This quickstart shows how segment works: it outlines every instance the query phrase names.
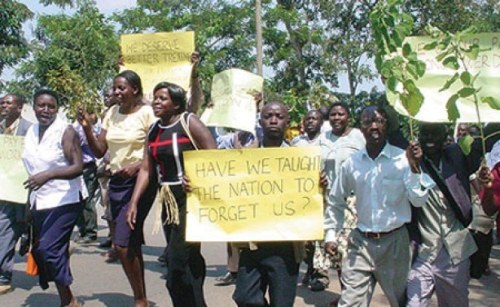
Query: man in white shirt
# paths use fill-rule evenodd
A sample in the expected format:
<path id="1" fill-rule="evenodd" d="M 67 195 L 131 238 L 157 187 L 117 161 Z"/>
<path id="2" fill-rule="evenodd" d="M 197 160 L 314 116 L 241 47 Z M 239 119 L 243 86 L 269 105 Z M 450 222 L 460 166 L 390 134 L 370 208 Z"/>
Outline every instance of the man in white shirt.
<path id="1" fill-rule="evenodd" d="M 376 283 L 379 282 L 391 306 L 402 306 L 405 302 L 405 290 L 410 264 L 409 236 L 405 224 L 411 220 L 410 202 L 417 207 L 424 205 L 427 200 L 428 194 L 424 179 L 420 173 L 419 162 L 422 156 L 422 151 L 419 145 L 412 142 L 405 151 L 386 143 L 387 116 L 385 111 L 375 105 L 364 109 L 361 115 L 361 130 L 366 140 L 366 147 L 355 153 L 342 164 L 340 172 L 331 190 L 329 205 L 326 210 L 325 223 L 325 251 L 332 254 L 336 248 L 332 237 L 337 222 L 342 221 L 346 198 L 353 193 L 357 197 L 356 208 L 358 215 L 357 228 L 350 233 L 347 255 L 343 262 L 341 280 L 345 286 L 338 306 L 352 306 L 369 305 Z M 428 179 L 429 185 L 433 184 L 432 180 Z"/>

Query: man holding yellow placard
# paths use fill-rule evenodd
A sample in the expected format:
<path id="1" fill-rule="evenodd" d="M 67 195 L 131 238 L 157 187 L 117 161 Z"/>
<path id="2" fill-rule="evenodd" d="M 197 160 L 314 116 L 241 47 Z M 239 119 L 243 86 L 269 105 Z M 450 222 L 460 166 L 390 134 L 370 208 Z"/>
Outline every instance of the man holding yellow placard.
<path id="1" fill-rule="evenodd" d="M 21 117 L 21 113 L 24 103 L 24 97 L 14 94 L 8 94 L 0 99 L 0 112 L 4 120 L 0 128 L 0 134 L 11 136 L 7 143 L 12 142 L 6 149 L 11 151 L 4 153 L 0 159 L 0 163 L 2 163 L 2 174 L 1 180 L 3 192 L 11 195 L 2 195 L 0 201 L 0 295 L 8 292 L 12 290 L 11 281 L 14 265 L 15 246 L 22 231 L 25 207 L 22 201 L 15 201 L 9 198 L 14 197 L 13 190 L 9 188 L 10 184 L 17 185 L 23 190 L 22 181 L 16 183 L 12 177 L 18 178 L 25 175 L 24 168 L 20 166 L 21 171 L 20 173 L 12 167 L 12 162 L 21 164 L 20 155 L 23 138 L 17 138 L 20 136 L 24 136 L 32 123 Z M 11 173 L 3 167 L 9 168 L 11 171 L 18 172 L 15 174 Z M 27 196 L 25 193 L 20 193 L 23 197 L 23 202 Z M 19 178 L 23 180 L 26 178 Z"/>
<path id="2" fill-rule="evenodd" d="M 265 295 L 268 289 L 271 306 L 293 306 L 296 292 L 296 285 L 299 269 L 299 264 L 303 256 L 303 242 L 295 243 L 291 241 L 279 241 L 277 242 L 260 242 L 241 249 L 239 267 L 235 291 L 232 297 L 239 306 L 264 306 L 268 305 Z M 284 135 L 289 119 L 287 108 L 283 104 L 276 102 L 270 102 L 262 108 L 260 121 L 264 134 L 260 147 L 289 147 L 284 140 Z"/>

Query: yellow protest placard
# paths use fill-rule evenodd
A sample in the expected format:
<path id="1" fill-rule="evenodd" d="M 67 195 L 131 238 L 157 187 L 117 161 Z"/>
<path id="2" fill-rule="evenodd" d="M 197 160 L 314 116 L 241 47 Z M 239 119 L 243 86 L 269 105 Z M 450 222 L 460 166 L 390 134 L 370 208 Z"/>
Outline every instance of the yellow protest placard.
<path id="1" fill-rule="evenodd" d="M 229 69 L 215 75 L 213 78 L 211 95 L 214 108 L 209 110 L 210 114 L 203 114 L 203 118 L 205 125 L 210 126 L 227 127 L 255 133 L 255 128 L 256 114 L 257 110 L 254 96 L 258 93 L 262 93 L 263 82 L 263 78 L 260 76 L 241 69 Z"/>
<path id="2" fill-rule="evenodd" d="M 24 143 L 24 137 L 18 136 L 0 135 L 0 200 L 2 200 L 21 204 L 25 204 L 27 200 L 27 190 L 24 188 L 23 183 L 28 177 L 27 173 L 21 159 Z"/>
<path id="3" fill-rule="evenodd" d="M 234 150 L 222 150 L 192 151 L 184 153 L 185 170 L 193 188 L 187 199 L 187 219 L 186 240 L 191 241 L 257 241 L 314 240 L 323 238 L 323 200 L 319 185 L 319 177 L 321 160 L 320 147 L 292 147 L 288 148 L 261 148 Z"/>
<path id="4" fill-rule="evenodd" d="M 426 73 L 416 83 L 424 97 L 424 102 L 415 118 L 422 121 L 431 122 L 448 122 L 447 101 L 461 86 L 460 80 L 446 90 L 440 91 L 446 81 L 452 77 L 457 71 L 444 66 L 435 59 L 440 50 L 424 50 L 424 46 L 433 40 L 429 37 L 410 37 L 406 40 L 418 54 L 418 58 L 426 63 Z M 500 99 L 500 89 L 498 85 L 500 80 L 500 33 L 482 33 L 466 36 L 463 41 L 464 46 L 477 43 L 482 51 L 476 60 L 466 58 L 466 64 L 472 75 L 478 74 L 475 85 L 482 90 L 478 93 L 478 97 L 490 96 Z M 457 107 L 460 113 L 459 122 L 478 122 L 474 103 L 470 98 L 458 98 Z M 485 103 L 479 103 L 479 110 L 482 122 L 500 122 L 500 110 L 494 110 Z M 387 90 L 387 98 L 399 113 L 408 116 L 408 113 L 397 96 Z"/>
<path id="5" fill-rule="evenodd" d="M 153 89 L 160 81 L 166 81 L 174 83 L 188 90 L 192 65 L 190 61 L 191 55 L 195 48 L 194 43 L 194 32 L 164 32 L 160 33 L 132 34 L 122 35 L 120 44 L 125 68 L 135 71 L 141 77 L 144 95 L 148 100 L 152 101 L 153 93 Z"/>

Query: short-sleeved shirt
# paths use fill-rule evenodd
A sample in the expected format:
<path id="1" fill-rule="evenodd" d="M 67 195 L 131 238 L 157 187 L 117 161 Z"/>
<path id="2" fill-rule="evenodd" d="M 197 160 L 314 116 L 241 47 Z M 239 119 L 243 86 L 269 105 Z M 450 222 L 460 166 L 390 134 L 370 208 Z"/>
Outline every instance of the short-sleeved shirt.
<path id="1" fill-rule="evenodd" d="M 313 139 L 310 139 L 307 134 L 302 134 L 292 139 L 291 144 L 293 146 L 299 147 L 310 146 L 319 146 L 319 142 L 320 134 L 319 132 Z"/>
<path id="2" fill-rule="evenodd" d="M 110 156 L 110 168 L 112 172 L 117 171 L 126 166 L 142 160 L 144 152 L 144 148 L 147 135 L 149 128 L 157 119 L 154 115 L 151 106 L 145 105 L 135 112 L 130 114 L 121 114 L 119 111 L 119 106 L 115 105 L 107 112 L 103 120 L 102 129 L 107 130 L 106 139 Z"/>
<path id="3" fill-rule="evenodd" d="M 73 126 L 78 134 L 82 151 L 82 156 L 84 165 L 86 163 L 94 162 L 97 160 L 89 144 L 83 128 L 80 123 L 76 122 L 78 123 L 73 124 Z M 94 135 L 98 136 L 101 130 L 101 121 L 99 118 L 98 120 L 93 126 L 93 131 Z"/>
<path id="4" fill-rule="evenodd" d="M 324 170 L 327 176 L 330 185 L 326 188 L 328 192 L 331 188 L 331 186 L 335 180 L 342 164 L 342 163 L 354 153 L 365 147 L 365 138 L 359 129 L 352 128 L 347 135 L 341 136 L 335 135 L 331 130 L 321 134 L 319 140 L 319 144 L 321 148 L 322 157 L 324 165 Z"/>

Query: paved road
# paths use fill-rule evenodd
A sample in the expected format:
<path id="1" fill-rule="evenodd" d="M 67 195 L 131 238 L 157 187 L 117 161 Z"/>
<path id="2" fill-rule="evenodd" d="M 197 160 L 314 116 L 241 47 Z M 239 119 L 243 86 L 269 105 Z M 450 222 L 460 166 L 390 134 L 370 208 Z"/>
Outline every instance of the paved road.
<path id="1" fill-rule="evenodd" d="M 76 245 L 71 261 L 71 266 L 75 281 L 72 287 L 75 294 L 86 306 L 132 306 L 133 298 L 126 278 L 119 264 L 106 264 L 101 255 L 103 251 L 95 245 L 85 246 Z M 15 268 L 13 283 L 15 290 L 7 295 L 0 296 L 0 306 L 58 306 L 59 302 L 55 287 L 52 283 L 48 290 L 44 291 L 37 285 L 37 279 L 24 275 L 25 259 L 18 257 Z M 165 282 L 161 277 L 165 270 L 156 260 L 161 253 L 165 242 L 161 234 L 151 235 L 152 222 L 150 218 L 146 223 L 146 240 L 148 245 L 143 248 L 145 256 L 146 276 L 146 285 L 151 306 L 172 306 L 165 286 Z M 216 277 L 225 273 L 225 243 L 220 243 L 203 244 L 202 251 L 207 261 L 207 276 L 205 288 L 206 299 L 209 306 L 236 306 L 230 298 L 235 286 L 219 287 L 214 285 Z M 479 280 L 472 280 L 470 287 L 470 293 L 471 306 L 500 306 L 500 245 L 495 245 L 490 263 L 492 274 Z M 299 286 L 295 306 L 325 306 L 339 294 L 339 285 L 336 277 L 332 271 L 331 276 L 332 281 L 328 290 L 321 292 L 312 292 L 306 288 Z M 388 306 L 385 298 L 378 287 L 372 302 L 372 306 Z M 99 234 L 103 238 L 107 232 L 101 224 Z M 301 274 L 306 270 L 302 265 Z M 437 306 L 435 299 L 433 306 Z"/>

